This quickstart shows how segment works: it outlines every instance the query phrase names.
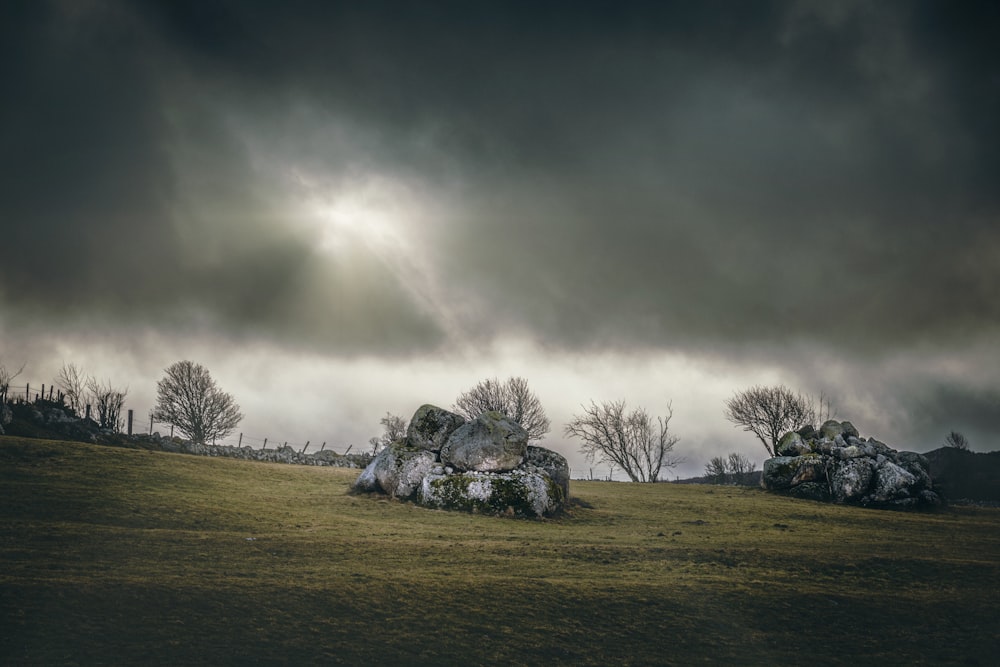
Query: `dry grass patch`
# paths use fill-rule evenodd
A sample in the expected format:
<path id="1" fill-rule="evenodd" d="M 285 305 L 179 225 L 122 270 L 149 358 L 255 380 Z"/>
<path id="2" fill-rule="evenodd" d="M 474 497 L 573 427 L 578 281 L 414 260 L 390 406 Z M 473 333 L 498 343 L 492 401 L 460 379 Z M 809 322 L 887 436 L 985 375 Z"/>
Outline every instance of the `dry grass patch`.
<path id="1" fill-rule="evenodd" d="M 557 520 L 529 521 L 435 511 L 377 498 L 346 494 L 358 471 L 268 464 L 0 437 L 0 628 L 0 662 L 8 664 L 499 664 L 677 664 L 733 662 L 741 664 L 990 664 L 999 651 L 1000 511 L 968 508 L 916 515 L 825 505 L 727 487 L 572 482 L 570 493 L 585 502 Z"/>

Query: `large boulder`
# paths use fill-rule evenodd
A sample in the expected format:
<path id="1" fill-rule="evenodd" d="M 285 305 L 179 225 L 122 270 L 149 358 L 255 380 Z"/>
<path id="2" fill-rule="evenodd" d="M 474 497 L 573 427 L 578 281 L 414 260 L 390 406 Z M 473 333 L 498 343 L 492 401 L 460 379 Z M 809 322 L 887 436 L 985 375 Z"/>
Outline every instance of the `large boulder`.
<path id="1" fill-rule="evenodd" d="M 842 502 L 858 501 L 867 496 L 875 475 L 876 462 L 869 458 L 853 458 L 838 463 L 830 476 L 830 484 L 832 495 L 837 502 Z"/>
<path id="2" fill-rule="evenodd" d="M 506 472 L 468 472 L 447 474 L 440 470 L 432 472 L 423 478 L 417 501 L 422 505 L 436 508 L 530 517 L 540 517 L 554 513 L 561 507 L 565 500 L 563 488 L 543 472 L 518 469 Z"/>
<path id="3" fill-rule="evenodd" d="M 406 438 L 407 444 L 413 448 L 439 452 L 453 432 L 466 422 L 463 416 L 429 404 L 425 404 L 416 411 L 410 421 Z"/>
<path id="4" fill-rule="evenodd" d="M 568 497 L 570 470 L 567 460 L 561 454 L 542 447 L 529 445 L 526 449 L 525 466 L 533 467 L 544 472 L 557 484 L 562 488 L 564 498 Z"/>
<path id="5" fill-rule="evenodd" d="M 842 424 L 835 420 L 829 420 L 824 422 L 819 431 L 822 439 L 833 440 L 838 436 L 842 436 L 844 430 Z"/>
<path id="6" fill-rule="evenodd" d="M 529 434 L 516 422 L 496 411 L 490 411 L 482 414 L 476 419 L 461 426 L 452 433 L 440 451 L 441 460 L 444 464 L 452 466 L 459 471 L 498 472 L 513 470 L 524 462 Z"/>
<path id="7" fill-rule="evenodd" d="M 915 476 L 903 468 L 886 459 L 877 465 L 875 479 L 871 497 L 871 502 L 884 503 L 910 497 L 910 490 L 915 484 L 917 480 Z"/>
<path id="8" fill-rule="evenodd" d="M 402 442 L 394 442 L 384 448 L 361 473 L 353 485 L 354 490 L 360 492 L 380 491 L 397 498 L 409 498 L 413 496 L 424 478 L 434 465 L 437 458 L 434 452 L 428 450 L 414 449 L 407 446 Z"/>
<path id="9" fill-rule="evenodd" d="M 781 456 L 798 456 L 811 453 L 811 448 L 802 435 L 796 432 L 788 432 L 780 440 L 776 449 L 776 455 Z"/>
<path id="10" fill-rule="evenodd" d="M 761 480 L 761 486 L 769 490 L 784 490 L 808 482 L 826 481 L 826 458 L 814 455 L 805 455 L 803 456 L 784 456 L 771 458 L 764 462 Z"/>

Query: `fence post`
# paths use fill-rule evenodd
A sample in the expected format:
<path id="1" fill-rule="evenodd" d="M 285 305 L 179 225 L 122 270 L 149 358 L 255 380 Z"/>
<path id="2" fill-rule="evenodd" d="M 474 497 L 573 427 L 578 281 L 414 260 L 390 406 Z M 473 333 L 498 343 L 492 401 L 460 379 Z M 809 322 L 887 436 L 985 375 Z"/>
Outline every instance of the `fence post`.
<path id="1" fill-rule="evenodd" d="M 129 408 L 127 418 L 127 434 L 132 436 L 133 424 L 133 410 Z"/>
<path id="2" fill-rule="evenodd" d="M 307 440 L 304 447 L 303 448 L 300 453 L 300 454 L 304 454 L 306 451 L 309 445 L 310 441 Z"/>
<path id="3" fill-rule="evenodd" d="M 87 403 L 85 410 L 85 419 L 90 420 L 91 418 L 91 405 Z"/>
<path id="4" fill-rule="evenodd" d="M 152 436 L 153 432 L 153 423 L 154 423 L 152 414 L 150 416 L 149 435 Z"/>
<path id="5" fill-rule="evenodd" d="M 26 383 L 25 401 L 30 404 L 30 383 Z"/>
<path id="6" fill-rule="evenodd" d="M 267 444 L 267 440 L 269 440 L 265 437 L 262 447 L 262 449 L 265 449 Z"/>
<path id="7" fill-rule="evenodd" d="M 326 443 L 325 440 L 322 444 L 320 451 L 323 451 L 325 448 Z"/>
<path id="8" fill-rule="evenodd" d="M 239 442 L 238 447 L 241 447 L 242 445 L 242 441 L 243 435 L 241 432 L 239 435 Z"/>
<path id="9" fill-rule="evenodd" d="M 353 446 L 353 443 L 351 446 L 350 444 L 348 448 L 345 452 L 344 455 L 346 456 L 349 452 Z"/>
<path id="10" fill-rule="evenodd" d="M 41 386 L 41 399 L 44 400 L 45 400 L 45 387 L 44 382 Z"/>

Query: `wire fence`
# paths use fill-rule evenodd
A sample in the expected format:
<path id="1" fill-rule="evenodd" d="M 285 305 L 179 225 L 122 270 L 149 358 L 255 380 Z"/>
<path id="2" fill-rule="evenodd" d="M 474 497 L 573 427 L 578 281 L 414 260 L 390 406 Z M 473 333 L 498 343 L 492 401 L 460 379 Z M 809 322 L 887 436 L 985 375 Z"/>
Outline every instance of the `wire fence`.
<path id="1" fill-rule="evenodd" d="M 290 447 L 295 451 L 303 454 L 314 453 L 321 451 L 332 451 L 339 454 L 357 454 L 366 453 L 366 449 L 356 447 L 352 444 L 344 445 L 334 445 L 328 441 L 296 440 L 266 436 L 255 436 L 240 432 L 232 434 L 208 444 L 236 447 L 248 447 L 252 449 L 274 449 Z M 62 404 L 66 407 L 66 394 L 54 385 L 26 383 L 22 385 L 0 386 L 0 403 L 26 403 L 31 404 L 46 401 Z M 158 433 L 163 437 L 175 437 L 175 429 L 172 425 L 156 421 L 151 410 L 143 412 L 123 407 L 121 417 L 122 425 L 119 431 L 127 435 L 143 435 L 152 436 Z M 86 419 L 92 419 L 92 405 L 82 405 L 79 416 Z"/>

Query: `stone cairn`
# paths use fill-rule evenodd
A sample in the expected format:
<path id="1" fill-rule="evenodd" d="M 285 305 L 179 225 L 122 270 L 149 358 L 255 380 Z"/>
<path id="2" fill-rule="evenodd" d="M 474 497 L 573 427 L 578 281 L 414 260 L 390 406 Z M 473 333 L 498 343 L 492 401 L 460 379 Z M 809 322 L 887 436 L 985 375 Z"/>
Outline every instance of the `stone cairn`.
<path id="1" fill-rule="evenodd" d="M 776 449 L 777 456 L 764 462 L 761 485 L 766 489 L 798 497 L 830 502 L 892 508 L 908 508 L 940 505 L 942 500 L 934 490 L 927 458 L 914 452 L 895 450 L 873 438 L 864 439 L 850 422 L 829 420 L 817 431 L 812 425 L 783 435 Z"/>
<path id="2" fill-rule="evenodd" d="M 498 412 L 485 412 L 469 422 L 459 415 L 431 405 L 422 405 L 412 417 L 405 439 L 387 445 L 364 470 L 353 485 L 354 492 L 383 493 L 395 498 L 409 500 L 424 507 L 529 517 L 540 517 L 554 514 L 562 509 L 568 496 L 569 468 L 565 457 L 548 449 L 528 445 L 528 434 L 521 426 Z"/>

